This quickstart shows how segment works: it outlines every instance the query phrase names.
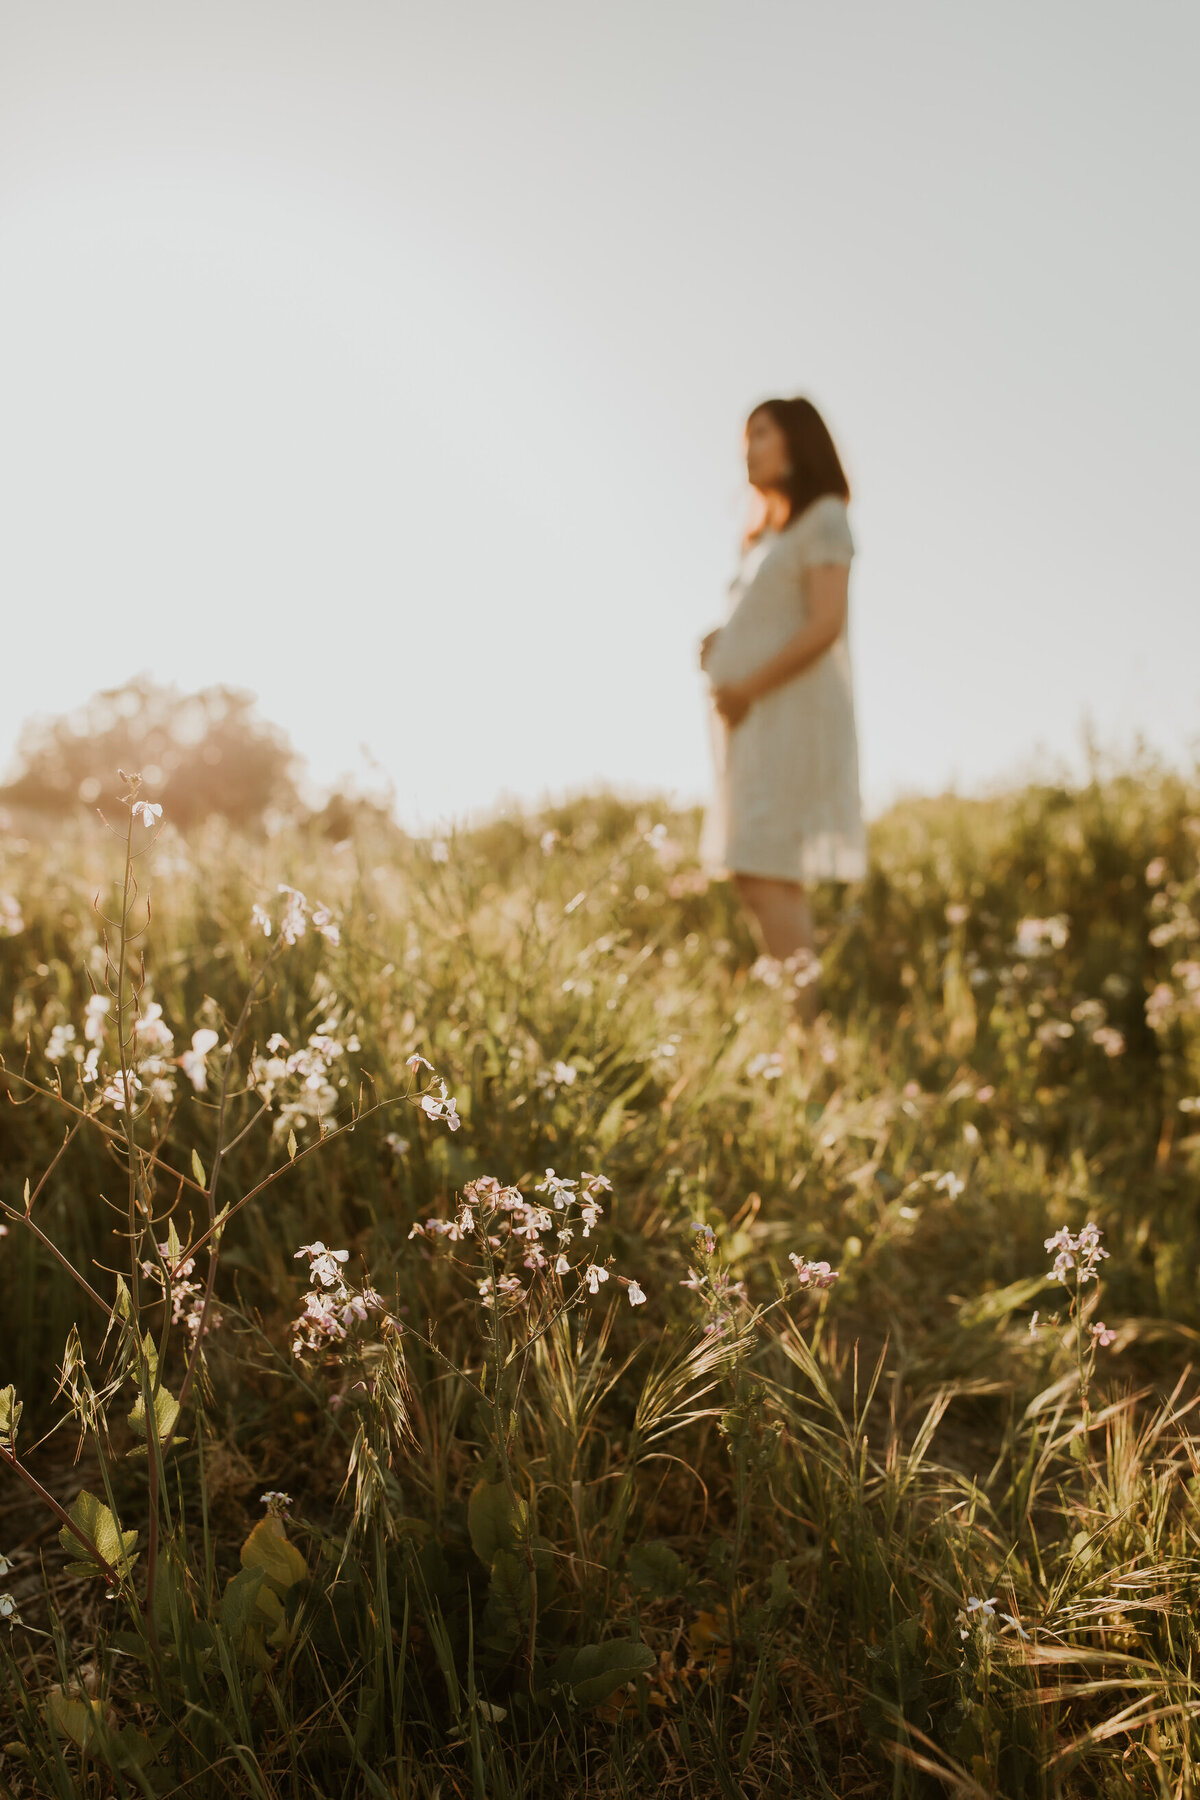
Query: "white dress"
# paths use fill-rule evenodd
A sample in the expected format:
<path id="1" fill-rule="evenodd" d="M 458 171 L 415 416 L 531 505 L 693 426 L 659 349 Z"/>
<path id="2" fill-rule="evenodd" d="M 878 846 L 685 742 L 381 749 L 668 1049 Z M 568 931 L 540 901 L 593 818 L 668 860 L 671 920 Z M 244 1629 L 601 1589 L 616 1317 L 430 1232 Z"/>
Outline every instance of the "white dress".
<path id="1" fill-rule="evenodd" d="M 866 874 L 866 841 L 861 809 L 851 670 L 845 627 L 833 644 L 802 672 L 755 702 L 732 731 L 709 702 L 716 784 L 704 818 L 699 847 L 701 866 L 715 879 L 737 872 L 800 882 L 861 880 Z M 744 552 L 738 574 L 730 585 L 730 613 L 704 658 L 704 670 L 713 686 L 741 680 L 770 660 L 805 622 L 804 570 L 828 562 L 849 566 L 854 552 L 844 501 L 828 494 L 813 503 L 781 532 L 766 532 Z"/>

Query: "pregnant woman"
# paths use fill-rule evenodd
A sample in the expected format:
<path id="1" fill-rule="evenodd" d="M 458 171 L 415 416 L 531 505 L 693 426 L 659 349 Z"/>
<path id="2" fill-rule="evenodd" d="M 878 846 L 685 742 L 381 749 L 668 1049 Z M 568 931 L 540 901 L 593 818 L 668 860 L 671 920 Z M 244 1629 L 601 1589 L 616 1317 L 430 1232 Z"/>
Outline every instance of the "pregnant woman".
<path id="1" fill-rule="evenodd" d="M 747 476 L 755 495 L 755 513 L 743 541 L 740 568 L 731 584 L 728 621 L 703 640 L 699 661 L 711 684 L 715 790 L 704 820 L 700 845 L 701 864 L 713 878 L 731 877 L 756 920 L 767 955 L 791 962 L 799 978 L 794 1008 L 800 1020 L 812 1021 L 818 1006 L 808 885 L 819 880 L 855 881 L 866 873 L 865 836 L 861 812 L 851 672 L 846 632 L 848 577 L 854 547 L 847 520 L 848 485 L 829 431 L 811 401 L 797 399 L 764 401 L 749 415 L 745 437 Z"/>

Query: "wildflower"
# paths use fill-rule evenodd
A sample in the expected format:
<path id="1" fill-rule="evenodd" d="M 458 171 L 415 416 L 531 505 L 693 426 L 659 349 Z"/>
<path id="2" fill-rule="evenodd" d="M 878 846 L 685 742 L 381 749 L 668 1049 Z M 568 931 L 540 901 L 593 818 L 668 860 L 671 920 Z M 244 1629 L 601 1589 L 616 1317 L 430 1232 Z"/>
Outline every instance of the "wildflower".
<path id="1" fill-rule="evenodd" d="M 260 904 L 256 903 L 251 908 L 251 926 L 255 929 L 261 929 L 265 937 L 270 937 L 273 929 L 270 917 Z"/>
<path id="2" fill-rule="evenodd" d="M 697 1292 L 704 1287 L 707 1278 L 703 1275 L 697 1273 L 693 1268 L 689 1267 L 687 1279 L 680 1281 L 679 1285 Z"/>
<path id="3" fill-rule="evenodd" d="M 589 1264 L 582 1279 L 592 1295 L 598 1294 L 600 1284 L 607 1281 L 609 1277 L 608 1271 L 604 1268 L 594 1264 Z"/>
<path id="4" fill-rule="evenodd" d="M 10 1559 L 0 1553 L 0 1580 L 8 1575 L 13 1565 Z"/>
<path id="5" fill-rule="evenodd" d="M 519 1304 L 528 1296 L 519 1278 L 515 1276 L 501 1276 L 493 1282 L 493 1278 L 489 1277 L 475 1283 L 480 1295 L 481 1305 L 486 1309 L 492 1309 L 497 1298 L 515 1305 Z"/>
<path id="6" fill-rule="evenodd" d="M 1057 915 L 1048 919 L 1026 918 L 1018 922 L 1015 940 L 1010 949 L 1011 954 L 1024 958 L 1032 958 L 1042 955 L 1047 949 L 1060 950 L 1066 945 L 1069 935 L 1069 921 L 1065 915 Z"/>
<path id="7" fill-rule="evenodd" d="M 693 1222 L 692 1228 L 697 1234 L 699 1239 L 696 1248 L 703 1255 L 710 1256 L 714 1254 L 716 1246 L 716 1238 L 712 1226 L 702 1222 Z"/>
<path id="8" fill-rule="evenodd" d="M 102 1042 L 104 1034 L 104 1016 L 111 1006 L 111 999 L 109 995 L 92 994 L 86 1003 L 85 1012 L 84 1034 L 89 1043 L 99 1046 Z"/>
<path id="9" fill-rule="evenodd" d="M 310 1261 L 310 1279 L 318 1282 L 326 1289 L 342 1284 L 342 1276 L 337 1264 L 344 1264 L 350 1255 L 347 1250 L 329 1250 L 320 1239 L 313 1244 L 301 1246 L 294 1254 L 294 1259 L 307 1255 Z"/>
<path id="10" fill-rule="evenodd" d="M 1105 1326 L 1103 1322 L 1095 1322 L 1090 1327 L 1090 1333 L 1097 1345 L 1102 1348 L 1106 1348 L 1114 1342 L 1116 1337 L 1116 1332 Z"/>
<path id="11" fill-rule="evenodd" d="M 280 922 L 280 936 L 284 943 L 290 946 L 295 944 L 305 934 L 306 926 L 307 900 L 301 892 L 285 884 L 279 884 L 278 891 L 286 896 L 284 912 Z"/>
<path id="12" fill-rule="evenodd" d="M 749 970 L 749 979 L 761 981 L 766 987 L 777 988 L 781 985 L 781 965 L 779 960 L 767 954 L 758 957 Z"/>
<path id="13" fill-rule="evenodd" d="M 938 1176 L 933 1185 L 935 1190 L 946 1193 L 951 1200 L 957 1199 L 965 1190 L 965 1182 L 958 1176 L 952 1172 L 946 1172 Z"/>
<path id="14" fill-rule="evenodd" d="M 1035 1309 L 1030 1319 L 1028 1329 L 1028 1333 L 1031 1339 L 1037 1337 L 1038 1326 L 1038 1322 L 1040 1315 L 1040 1309 Z"/>
<path id="15" fill-rule="evenodd" d="M 138 1053 L 168 1050 L 173 1046 L 173 1034 L 163 1020 L 163 1008 L 158 1002 L 149 1001 L 137 1022 L 136 1031 Z"/>
<path id="16" fill-rule="evenodd" d="M 408 1069 L 414 1073 L 422 1066 L 429 1070 L 432 1075 L 434 1066 L 420 1054 L 415 1052 L 406 1059 Z"/>
<path id="17" fill-rule="evenodd" d="M 560 1277 L 570 1273 L 570 1264 L 566 1256 L 560 1253 L 557 1257 L 554 1264 L 554 1273 Z"/>
<path id="18" fill-rule="evenodd" d="M 191 1048 L 179 1057 L 178 1063 L 197 1093 L 207 1091 L 207 1074 L 205 1058 L 219 1041 L 219 1034 L 211 1028 L 200 1028 L 192 1034 Z"/>
<path id="19" fill-rule="evenodd" d="M 636 1280 L 630 1280 L 626 1283 L 628 1298 L 631 1306 L 636 1306 L 646 1301 L 646 1295 Z"/>
<path id="20" fill-rule="evenodd" d="M 1101 1229 L 1089 1221 L 1075 1238 L 1066 1227 L 1062 1227 L 1050 1238 L 1044 1240 L 1046 1250 L 1056 1252 L 1055 1259 L 1050 1272 L 1051 1278 L 1065 1282 L 1068 1272 L 1077 1268 L 1077 1278 L 1080 1285 L 1097 1278 L 1096 1266 L 1098 1261 L 1109 1256 L 1109 1252 L 1100 1246 Z"/>
<path id="21" fill-rule="evenodd" d="M 260 1495 L 260 1503 L 267 1507 L 269 1516 L 277 1518 L 290 1518 L 290 1509 L 293 1503 L 292 1496 L 284 1492 L 271 1490 Z"/>
<path id="22" fill-rule="evenodd" d="M 1145 1001 L 1145 1016 L 1148 1027 L 1153 1031 L 1159 1031 L 1169 1024 L 1175 1010 L 1175 993 L 1169 985 L 1160 982 Z"/>
<path id="23" fill-rule="evenodd" d="M 0 1622 L 8 1623 L 10 1627 L 24 1623 L 20 1618 L 16 1602 L 11 1593 L 0 1593 Z"/>
<path id="24" fill-rule="evenodd" d="M 791 975 L 794 988 L 802 989 L 820 980 L 822 969 L 821 960 L 811 950 L 801 949 L 786 957 L 781 966 L 782 970 Z"/>
<path id="25" fill-rule="evenodd" d="M 833 1270 L 827 1261 L 808 1262 L 795 1253 L 789 1253 L 788 1260 L 792 1263 L 800 1286 L 806 1288 L 828 1289 L 832 1287 L 839 1278 L 840 1272 Z"/>
<path id="26" fill-rule="evenodd" d="M 157 819 L 161 818 L 163 810 L 161 804 L 152 803 L 140 800 L 133 803 L 132 809 L 132 815 L 135 819 L 140 815 L 144 825 L 147 829 L 151 828 Z"/>
<path id="27" fill-rule="evenodd" d="M 60 1024 L 53 1027 L 45 1049 L 45 1056 L 47 1061 L 55 1063 L 65 1059 L 72 1051 L 76 1036 L 75 1027 L 70 1024 Z"/>
<path id="28" fill-rule="evenodd" d="M 314 929 L 336 948 L 340 943 L 340 928 L 334 921 L 329 909 L 317 903 L 312 909 L 311 918 Z"/>
<path id="29" fill-rule="evenodd" d="M 545 1180 L 535 1185 L 535 1191 L 550 1193 L 556 1208 L 561 1210 L 565 1204 L 569 1204 L 574 1195 L 570 1192 L 578 1186 L 577 1181 L 557 1176 L 553 1168 L 547 1167 Z"/>
<path id="30" fill-rule="evenodd" d="M 126 1071 L 112 1076 L 101 1093 L 102 1101 L 108 1102 L 119 1112 L 133 1107 L 133 1097 L 142 1090 L 142 1083 L 136 1074 L 131 1071 Z"/>
<path id="31" fill-rule="evenodd" d="M 577 1071 L 574 1066 L 559 1060 L 553 1066 L 553 1079 L 560 1085 L 570 1086 L 576 1081 Z"/>
<path id="32" fill-rule="evenodd" d="M 443 1077 L 440 1081 L 440 1097 L 428 1093 L 420 1098 L 419 1105 L 428 1117 L 434 1120 L 443 1119 L 453 1132 L 459 1128 L 461 1121 L 456 1111 L 456 1102 L 454 1098 L 447 1099 L 445 1081 Z"/>
<path id="33" fill-rule="evenodd" d="M 966 1641 L 973 1626 L 979 1626 L 986 1632 L 994 1621 L 996 1602 L 995 1597 L 984 1600 L 974 1596 L 969 1596 L 965 1610 L 960 1609 L 957 1615 L 960 1626 L 960 1638 Z"/>

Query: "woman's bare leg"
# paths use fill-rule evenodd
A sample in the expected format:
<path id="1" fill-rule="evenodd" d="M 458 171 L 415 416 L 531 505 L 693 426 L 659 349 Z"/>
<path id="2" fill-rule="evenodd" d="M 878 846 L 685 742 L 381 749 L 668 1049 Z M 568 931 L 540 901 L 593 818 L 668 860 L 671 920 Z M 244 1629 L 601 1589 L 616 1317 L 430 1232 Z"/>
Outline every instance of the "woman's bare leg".
<path id="1" fill-rule="evenodd" d="M 740 896 L 757 920 L 766 953 L 780 961 L 800 953 L 815 956 L 812 918 L 807 893 L 801 883 L 736 873 L 734 879 Z M 811 1023 L 819 1009 L 816 981 L 795 989 L 793 1004 L 796 1017 L 805 1023 Z"/>

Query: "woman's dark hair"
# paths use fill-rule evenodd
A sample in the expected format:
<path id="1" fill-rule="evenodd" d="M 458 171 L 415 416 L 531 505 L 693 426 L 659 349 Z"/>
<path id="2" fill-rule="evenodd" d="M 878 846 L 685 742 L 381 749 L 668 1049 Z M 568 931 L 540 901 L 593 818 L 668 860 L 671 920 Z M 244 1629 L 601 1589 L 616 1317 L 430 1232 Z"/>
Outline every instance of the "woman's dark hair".
<path id="1" fill-rule="evenodd" d="M 834 495 L 846 501 L 850 498 L 849 485 L 829 431 L 815 406 L 807 398 L 797 397 L 790 399 L 769 399 L 754 407 L 749 417 L 765 410 L 783 432 L 787 443 L 791 474 L 781 487 L 789 506 L 789 523 L 795 520 L 816 500 L 825 495 Z"/>

